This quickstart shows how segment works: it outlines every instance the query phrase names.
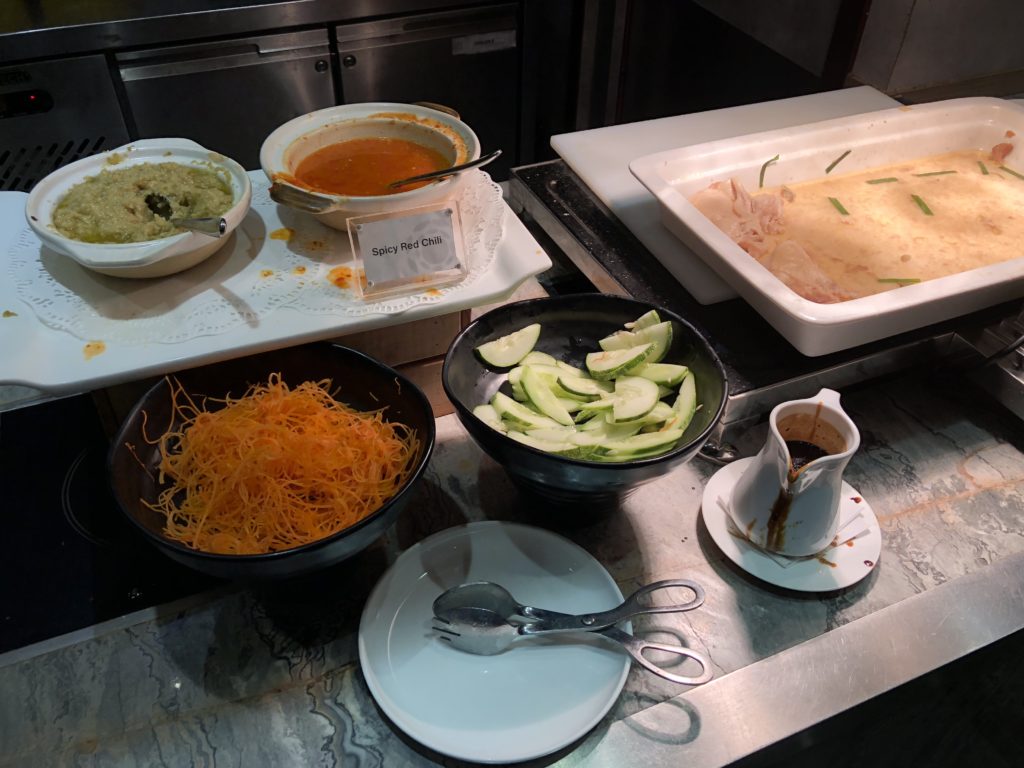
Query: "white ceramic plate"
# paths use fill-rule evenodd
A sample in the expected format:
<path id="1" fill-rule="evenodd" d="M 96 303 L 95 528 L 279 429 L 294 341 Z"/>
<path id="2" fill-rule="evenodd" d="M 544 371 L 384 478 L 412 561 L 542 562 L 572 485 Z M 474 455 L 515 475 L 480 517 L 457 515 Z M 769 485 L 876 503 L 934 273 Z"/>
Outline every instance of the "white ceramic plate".
<path id="1" fill-rule="evenodd" d="M 826 592 L 850 586 L 865 577 L 877 565 L 881 551 L 881 531 L 876 517 L 870 506 L 852 486 L 843 481 L 842 505 L 856 505 L 868 524 L 867 532 L 852 541 L 852 546 L 841 545 L 828 551 L 821 559 L 804 560 L 782 567 L 776 561 L 730 533 L 725 512 L 718 503 L 718 499 L 730 499 L 735 482 L 755 459 L 745 458 L 724 466 L 706 484 L 702 500 L 702 516 L 712 538 L 725 555 L 740 568 L 757 578 L 780 587 L 807 592 Z"/>
<path id="2" fill-rule="evenodd" d="M 432 630 L 432 603 L 444 590 L 470 581 L 489 580 L 504 584 L 520 602 L 566 612 L 589 612 L 609 609 L 621 603 L 622 594 L 606 570 L 586 551 L 558 535 L 536 528 L 501 522 L 480 522 L 448 529 L 428 538 L 403 553 L 372 591 L 361 618 L 358 642 L 360 661 L 369 689 L 387 716 L 403 731 L 432 750 L 464 760 L 488 763 L 518 762 L 550 754 L 583 736 L 603 718 L 619 696 L 631 663 L 627 655 L 599 644 L 520 642 L 502 654 L 485 657 L 459 652 L 435 636 Z"/>
<path id="3" fill-rule="evenodd" d="M 767 171 L 768 185 L 788 184 L 822 177 L 824 168 L 849 149 L 840 169 L 846 173 L 972 147 L 987 150 L 1006 139 L 1006 131 L 1024 136 L 1024 106 L 997 98 L 967 98 L 896 108 L 684 147 L 638 158 L 630 163 L 630 170 L 658 200 L 663 224 L 706 262 L 801 353 L 814 356 L 845 349 L 938 322 L 1019 297 L 1024 291 L 1024 259 L 1016 259 L 833 305 L 812 302 L 797 295 L 707 219 L 689 201 L 690 196 L 714 182 L 736 177 L 751 191 L 756 191 L 762 165 L 775 155 L 780 157 Z M 1007 166 L 1022 171 L 1020 147 L 1006 161 Z"/>

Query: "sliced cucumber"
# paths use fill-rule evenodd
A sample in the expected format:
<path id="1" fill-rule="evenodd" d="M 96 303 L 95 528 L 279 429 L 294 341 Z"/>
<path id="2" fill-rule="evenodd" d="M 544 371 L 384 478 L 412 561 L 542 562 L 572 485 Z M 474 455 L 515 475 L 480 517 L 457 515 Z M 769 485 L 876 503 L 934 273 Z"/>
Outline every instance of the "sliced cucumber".
<path id="1" fill-rule="evenodd" d="M 542 413 L 560 424 L 571 426 L 574 422 L 572 416 L 559 401 L 548 382 L 540 372 L 533 366 L 523 366 L 523 371 L 520 382 L 528 398 Z"/>
<path id="2" fill-rule="evenodd" d="M 556 441 L 543 440 L 518 431 L 510 430 L 507 434 L 508 437 L 521 443 L 542 451 L 559 455 L 570 456 L 580 453 L 580 447 L 566 440 Z"/>
<path id="3" fill-rule="evenodd" d="M 507 335 L 485 343 L 476 348 L 476 352 L 487 364 L 501 368 L 511 367 L 520 362 L 527 354 L 531 352 L 539 337 L 541 330 L 540 324 L 531 324 L 519 330 Z"/>
<path id="4" fill-rule="evenodd" d="M 596 419 L 577 427 L 579 434 L 593 435 L 603 442 L 619 440 L 637 434 L 641 425 L 637 422 L 632 422 L 619 424 L 602 419 Z"/>
<path id="5" fill-rule="evenodd" d="M 643 340 L 654 344 L 654 348 L 647 359 L 648 363 L 658 363 L 662 361 L 670 348 L 673 340 L 673 325 L 671 321 L 666 321 L 661 323 L 635 331 Z"/>
<path id="6" fill-rule="evenodd" d="M 678 387 L 686 376 L 689 370 L 686 366 L 667 363 L 647 363 L 633 374 L 649 379 L 657 384 L 667 387 Z"/>
<path id="7" fill-rule="evenodd" d="M 673 336 L 672 321 L 665 321 L 660 323 L 633 331 L 619 331 L 600 340 L 599 344 L 603 350 L 608 351 L 621 350 L 649 343 L 654 345 L 646 360 L 647 364 L 661 362 L 671 345 Z"/>
<path id="8" fill-rule="evenodd" d="M 610 406 L 607 410 L 595 411 L 582 411 L 581 414 L 589 414 L 586 419 L 580 418 L 580 414 L 577 415 L 576 428 L 581 431 L 603 431 L 610 424 L 615 423 L 611 416 Z"/>
<path id="9" fill-rule="evenodd" d="M 571 414 L 575 414 L 582 410 L 586 404 L 580 401 L 572 399 L 558 397 L 558 402 Z M 527 397 L 522 403 L 527 408 L 541 415 L 545 415 L 536 404 Z M 566 425 L 559 425 L 566 429 L 571 429 Z"/>
<path id="10" fill-rule="evenodd" d="M 612 411 L 614 420 L 618 422 L 635 420 L 649 413 L 659 401 L 658 386 L 653 381 L 637 376 L 620 376 L 615 380 L 614 401 Z"/>
<path id="11" fill-rule="evenodd" d="M 610 463 L 619 462 L 630 462 L 648 458 L 656 457 L 665 454 L 675 446 L 671 445 L 647 451 L 642 451 L 627 453 L 612 453 L 602 454 L 599 448 L 590 449 L 594 452 L 588 457 L 590 460 Z"/>
<path id="12" fill-rule="evenodd" d="M 664 451 L 674 446 L 682 436 L 682 430 L 671 430 L 667 431 L 639 434 L 617 440 L 605 442 L 597 450 L 605 456 L 617 456 L 623 459 L 627 459 L 639 454 L 655 451 Z"/>
<path id="13" fill-rule="evenodd" d="M 531 430 L 527 433 L 512 431 L 507 433 L 510 438 L 539 450 L 569 458 L 589 460 L 596 460 L 602 452 L 601 443 L 604 438 L 600 436 L 554 430 Z"/>
<path id="14" fill-rule="evenodd" d="M 674 414 L 672 418 L 667 421 L 663 429 L 668 430 L 676 429 L 685 431 L 692 420 L 697 406 L 697 396 L 695 379 L 691 372 L 683 381 L 679 389 L 679 393 L 673 406 Z"/>
<path id="15" fill-rule="evenodd" d="M 502 420 L 512 428 L 521 430 L 554 427 L 559 426 L 557 421 L 535 412 L 521 403 L 517 402 L 503 393 L 497 391 L 492 398 L 491 404 Z"/>
<path id="16" fill-rule="evenodd" d="M 651 411 L 634 420 L 619 422 L 615 420 L 612 412 L 605 412 L 605 420 L 610 424 L 626 427 L 630 427 L 637 431 L 648 426 L 663 426 L 667 419 L 672 418 L 675 412 L 672 407 L 659 401 Z"/>
<path id="17" fill-rule="evenodd" d="M 673 416 L 675 412 L 671 405 L 659 400 L 651 410 L 641 418 L 649 425 L 661 425 Z"/>
<path id="18" fill-rule="evenodd" d="M 571 441 L 572 438 L 576 433 L 573 427 L 557 426 L 547 428 L 526 430 L 525 434 L 534 439 L 552 443 L 565 442 Z"/>
<path id="19" fill-rule="evenodd" d="M 552 367 L 556 367 L 557 361 L 554 357 L 547 353 L 534 350 L 528 353 L 521 359 L 520 364 L 525 365 L 544 365 Z"/>
<path id="20" fill-rule="evenodd" d="M 559 397 L 558 398 L 559 403 L 571 414 L 575 414 L 585 409 L 587 402 L 575 398 Z"/>
<path id="21" fill-rule="evenodd" d="M 577 377 L 586 378 L 588 377 L 587 372 L 581 369 L 559 360 L 555 362 L 557 366 L 563 372 Z"/>
<path id="22" fill-rule="evenodd" d="M 604 350 L 622 349 L 630 346 L 634 346 L 639 343 L 635 332 L 621 329 L 599 340 L 599 346 Z"/>
<path id="23" fill-rule="evenodd" d="M 528 400 L 527 396 L 521 385 L 521 378 L 523 369 L 522 366 L 517 366 L 509 370 L 507 376 L 507 380 L 511 386 L 512 396 L 517 402 L 524 402 Z"/>
<path id="24" fill-rule="evenodd" d="M 652 309 L 647 312 L 634 321 L 623 324 L 627 330 L 638 330 L 655 325 L 661 322 L 661 318 L 656 310 Z"/>
<path id="25" fill-rule="evenodd" d="M 531 364 L 524 362 L 522 364 L 510 369 L 508 375 L 510 382 L 518 382 L 524 369 L 528 366 L 532 368 L 545 379 L 550 386 L 556 384 L 561 373 L 555 366 L 543 364 Z"/>
<path id="26" fill-rule="evenodd" d="M 590 353 L 586 355 L 586 365 L 593 378 L 604 381 L 628 374 L 643 364 L 653 350 L 654 345 L 648 342 L 643 344 L 614 350 Z"/>
<path id="27" fill-rule="evenodd" d="M 593 432 L 576 432 L 568 439 L 577 446 L 593 449 L 597 449 L 602 443 L 608 439 L 606 435 Z"/>
<path id="28" fill-rule="evenodd" d="M 613 386 L 607 383 L 562 372 L 558 377 L 557 382 L 562 389 L 571 394 L 590 400 L 599 399 L 613 392 Z"/>
<path id="29" fill-rule="evenodd" d="M 611 411 L 616 402 L 613 395 L 609 396 L 600 400 L 587 402 L 584 407 L 575 417 L 576 424 L 587 421 L 598 415 L 604 416 L 607 412 L 609 420 L 611 417 Z"/>
<path id="30" fill-rule="evenodd" d="M 574 414 L 574 421 L 578 429 L 584 429 L 593 422 L 604 420 L 604 410 L 594 410 L 584 409 Z"/>
<path id="31" fill-rule="evenodd" d="M 535 370 L 548 385 L 554 394 L 560 398 L 568 398 L 584 402 L 593 399 L 564 389 L 559 385 L 558 380 L 562 372 L 554 366 L 542 364 L 528 365 Z M 507 377 L 513 389 L 513 397 L 521 402 L 526 401 L 528 397 L 522 387 L 521 380 L 522 372 L 526 365 L 522 365 L 511 369 Z"/>
<path id="32" fill-rule="evenodd" d="M 542 329 L 538 323 L 478 347 L 477 352 L 490 366 L 510 368 L 507 377 L 513 397 L 497 391 L 489 403 L 475 408 L 474 414 L 489 426 L 528 446 L 562 457 L 605 462 L 626 462 L 660 455 L 677 445 L 698 407 L 695 379 L 686 366 L 660 362 L 672 343 L 673 323 L 661 321 L 656 311 L 651 310 L 600 342 L 601 350 L 586 356 L 586 372 L 533 348 Z M 661 400 L 677 392 L 673 406 Z"/>
<path id="33" fill-rule="evenodd" d="M 489 404 L 482 404 L 473 408 L 473 414 L 484 423 L 496 430 L 500 432 L 507 432 L 507 429 L 495 408 Z"/>

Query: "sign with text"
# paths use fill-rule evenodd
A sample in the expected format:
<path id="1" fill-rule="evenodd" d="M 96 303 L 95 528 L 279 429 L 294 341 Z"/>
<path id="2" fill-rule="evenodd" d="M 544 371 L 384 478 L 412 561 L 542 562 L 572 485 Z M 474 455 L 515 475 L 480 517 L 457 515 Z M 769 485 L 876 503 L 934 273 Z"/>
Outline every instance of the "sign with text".
<path id="1" fill-rule="evenodd" d="M 464 278 L 467 272 L 463 255 L 464 245 L 457 201 L 401 211 L 348 219 L 348 230 L 355 259 L 361 260 L 365 279 L 356 282 L 364 299 L 375 299 L 420 292 L 456 282 Z"/>

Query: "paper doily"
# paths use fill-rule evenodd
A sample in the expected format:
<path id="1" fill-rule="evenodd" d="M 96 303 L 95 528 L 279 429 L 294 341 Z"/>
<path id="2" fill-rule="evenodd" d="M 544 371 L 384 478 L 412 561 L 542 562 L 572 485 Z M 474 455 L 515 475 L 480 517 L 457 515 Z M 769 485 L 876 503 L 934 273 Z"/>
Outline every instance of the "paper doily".
<path id="1" fill-rule="evenodd" d="M 199 337 L 224 333 L 243 324 L 257 325 L 281 306 L 314 315 L 357 316 L 398 313 L 421 304 L 436 303 L 470 285 L 491 267 L 504 232 L 504 208 L 500 188 L 483 171 L 470 172 L 459 198 L 466 247 L 468 275 L 454 286 L 376 302 L 364 302 L 352 289 L 340 288 L 331 280 L 332 270 L 354 267 L 347 234 L 324 226 L 309 216 L 279 206 L 269 199 L 269 184 L 261 172 L 252 172 L 253 202 L 248 215 L 219 251 L 198 266 L 174 275 L 146 281 L 102 276 L 43 246 L 28 227 L 17 237 L 9 252 L 9 273 L 20 299 L 27 303 L 45 325 L 85 340 L 99 339 L 119 344 L 178 343 Z"/>

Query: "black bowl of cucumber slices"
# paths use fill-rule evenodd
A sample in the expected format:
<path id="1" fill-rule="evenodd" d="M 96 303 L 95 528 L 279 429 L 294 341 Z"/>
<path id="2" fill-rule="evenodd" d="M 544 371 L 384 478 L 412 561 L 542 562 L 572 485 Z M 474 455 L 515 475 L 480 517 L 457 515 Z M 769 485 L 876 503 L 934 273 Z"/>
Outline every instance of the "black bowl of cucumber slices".
<path id="1" fill-rule="evenodd" d="M 724 367 L 710 345 L 694 327 L 674 312 L 639 301 L 603 294 L 584 294 L 517 302 L 499 307 L 475 320 L 451 344 L 441 373 L 445 392 L 470 435 L 517 483 L 553 501 L 572 504 L 617 499 L 642 484 L 661 477 L 692 458 L 704 444 L 723 414 L 728 388 Z"/>

